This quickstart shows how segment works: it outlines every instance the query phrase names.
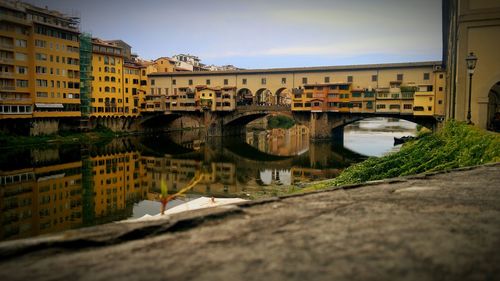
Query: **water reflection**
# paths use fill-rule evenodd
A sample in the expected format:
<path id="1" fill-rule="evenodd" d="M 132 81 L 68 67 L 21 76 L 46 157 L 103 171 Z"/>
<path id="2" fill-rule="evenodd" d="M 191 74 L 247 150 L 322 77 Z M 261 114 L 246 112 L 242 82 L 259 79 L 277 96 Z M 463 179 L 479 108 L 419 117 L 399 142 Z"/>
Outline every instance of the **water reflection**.
<path id="1" fill-rule="evenodd" d="M 188 131 L 170 134 L 116 139 L 108 143 L 82 146 L 57 146 L 4 151 L 0 151 L 0 203 L 2 227 L 0 233 L 0 240 L 28 237 L 70 229 L 159 213 L 162 200 L 182 191 L 182 195 L 169 200 L 166 209 L 200 196 L 229 197 L 243 197 L 256 192 L 262 192 L 271 185 L 275 186 L 296 184 L 302 182 L 335 177 L 346 167 L 363 159 L 361 155 L 332 143 L 310 143 L 307 128 L 296 127 L 289 130 L 276 130 L 249 132 L 245 138 L 212 138 L 202 142 L 199 131 Z M 200 179 L 187 190 L 183 190 L 196 178 Z"/>
<path id="2" fill-rule="evenodd" d="M 417 132 L 415 123 L 395 118 L 383 118 L 379 117 L 362 120 L 350 125 L 346 126 L 344 130 L 344 146 L 361 154 L 369 156 L 381 156 L 387 153 L 399 150 L 400 146 L 391 147 L 387 145 L 392 144 L 394 137 L 415 136 Z"/>

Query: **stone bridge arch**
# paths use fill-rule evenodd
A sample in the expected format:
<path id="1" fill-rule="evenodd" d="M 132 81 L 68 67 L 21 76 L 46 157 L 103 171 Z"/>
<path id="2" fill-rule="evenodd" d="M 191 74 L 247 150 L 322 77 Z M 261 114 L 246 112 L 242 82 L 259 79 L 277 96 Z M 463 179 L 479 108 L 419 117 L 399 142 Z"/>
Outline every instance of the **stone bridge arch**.
<path id="1" fill-rule="evenodd" d="M 247 88 L 239 88 L 236 95 L 236 102 L 237 106 L 241 106 L 250 105 L 253 103 L 254 98 L 253 94 L 251 90 Z"/>
<path id="2" fill-rule="evenodd" d="M 259 105 L 273 105 L 274 103 L 274 97 L 272 91 L 266 88 L 261 88 L 255 92 L 255 103 Z"/>
<path id="3" fill-rule="evenodd" d="M 285 87 L 283 87 L 276 90 L 275 95 L 275 104 L 280 105 L 287 106 L 291 106 L 292 100 L 292 91 L 289 89 Z"/>
<path id="4" fill-rule="evenodd" d="M 172 113 L 167 114 L 163 113 L 158 113 L 152 114 L 145 116 L 138 120 L 138 126 L 141 128 L 146 130 L 156 128 L 156 129 L 161 127 L 165 128 L 169 128 L 172 124 L 175 121 L 182 118 L 190 118 L 195 120 L 198 124 L 203 125 L 204 123 L 203 113 L 197 112 L 176 112 Z"/>
<path id="5" fill-rule="evenodd" d="M 436 130 L 437 120 L 432 116 L 395 115 L 393 114 L 379 114 L 375 115 L 371 114 L 345 113 L 311 113 L 310 128 L 310 134 L 312 139 L 333 139 L 334 141 L 343 142 L 344 127 L 360 120 L 377 117 L 396 118 L 412 122 L 423 126 L 432 130 Z"/>

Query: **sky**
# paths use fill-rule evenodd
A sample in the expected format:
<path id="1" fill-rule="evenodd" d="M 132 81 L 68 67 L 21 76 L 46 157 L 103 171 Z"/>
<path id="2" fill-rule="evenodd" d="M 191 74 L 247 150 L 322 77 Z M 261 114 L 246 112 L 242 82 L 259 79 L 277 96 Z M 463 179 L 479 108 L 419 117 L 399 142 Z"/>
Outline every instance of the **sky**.
<path id="1" fill-rule="evenodd" d="M 56 10 L 81 18 L 81 31 L 90 32 L 92 36 L 107 40 L 121 39 L 128 43 L 141 58 L 150 59 L 184 53 L 196 55 L 206 64 L 224 65 L 229 64 L 244 68 L 265 68 L 363 64 L 442 60 L 441 0 L 98 0 L 26 0 L 32 4 Z"/>

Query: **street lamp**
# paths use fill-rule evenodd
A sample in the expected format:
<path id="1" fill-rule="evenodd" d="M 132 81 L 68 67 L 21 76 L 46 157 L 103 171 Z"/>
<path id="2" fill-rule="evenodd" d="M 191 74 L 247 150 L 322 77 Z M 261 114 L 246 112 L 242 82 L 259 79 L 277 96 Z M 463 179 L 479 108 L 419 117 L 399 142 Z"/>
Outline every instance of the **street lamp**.
<path id="1" fill-rule="evenodd" d="M 472 76 L 473 76 L 477 61 L 477 58 L 472 51 L 466 58 L 467 66 L 467 67 L 469 75 L 469 92 L 468 107 L 467 120 L 467 124 L 472 124 L 471 117 L 471 98 L 472 80 Z"/>

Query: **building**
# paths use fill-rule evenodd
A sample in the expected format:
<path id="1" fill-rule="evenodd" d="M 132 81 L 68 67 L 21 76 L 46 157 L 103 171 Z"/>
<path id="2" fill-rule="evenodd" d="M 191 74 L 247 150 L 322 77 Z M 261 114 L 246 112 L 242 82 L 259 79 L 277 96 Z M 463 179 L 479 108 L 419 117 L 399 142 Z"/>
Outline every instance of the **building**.
<path id="1" fill-rule="evenodd" d="M 199 103 L 201 97 L 205 105 L 218 93 L 216 89 L 228 87 L 234 89 L 234 100 L 237 105 L 272 105 L 291 106 L 292 111 L 332 112 L 353 113 L 410 114 L 433 116 L 440 120 L 444 118 L 445 100 L 445 79 L 440 62 L 416 62 L 407 63 L 320 67 L 242 70 L 236 71 L 215 71 L 152 73 L 149 76 L 151 94 L 158 97 L 155 107 L 159 110 L 186 111 L 202 110 L 206 106 Z M 210 107 L 212 111 L 217 109 Z"/>
<path id="2" fill-rule="evenodd" d="M 168 57 L 161 57 L 155 60 L 154 61 L 154 67 L 155 67 L 154 71 L 150 71 L 153 72 L 169 72 L 182 71 L 182 69 L 179 69 L 176 64 L 176 60 L 172 59 Z"/>
<path id="3" fill-rule="evenodd" d="M 498 49 L 500 42 L 500 2 L 495 0 L 443 0 L 443 58 L 447 76 L 446 97 L 447 102 L 446 109 L 446 117 L 461 120 L 467 120 L 469 92 L 469 81 L 466 58 L 472 51 L 478 58 L 472 81 L 471 98 L 471 122 L 482 128 L 489 128 L 496 112 L 500 112 L 500 53 Z"/>
<path id="4" fill-rule="evenodd" d="M 61 122 L 69 122 L 80 117 L 80 85 L 79 38 L 78 19 L 64 15 L 59 12 L 33 6 L 22 2 L 2 1 L 0 7 L 0 119 L 17 119 L 30 118 L 30 122 L 19 123 L 28 128 L 24 131 L 33 135 L 56 132 Z M 2 123 L 2 128 L 17 122 L 12 121 Z"/>

